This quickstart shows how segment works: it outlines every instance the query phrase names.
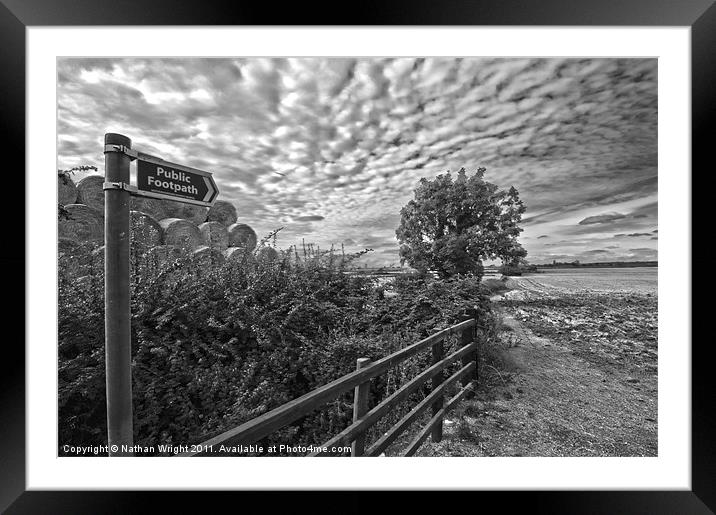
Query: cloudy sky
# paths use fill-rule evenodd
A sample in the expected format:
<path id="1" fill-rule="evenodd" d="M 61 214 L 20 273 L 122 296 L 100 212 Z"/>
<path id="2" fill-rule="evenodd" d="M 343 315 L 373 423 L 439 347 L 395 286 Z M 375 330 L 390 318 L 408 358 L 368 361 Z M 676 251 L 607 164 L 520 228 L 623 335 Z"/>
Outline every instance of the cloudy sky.
<path id="1" fill-rule="evenodd" d="M 343 244 L 348 252 L 372 247 L 370 264 L 399 264 L 395 234 L 401 208 L 411 197 L 419 179 L 464 167 L 470 172 L 486 166 L 486 179 L 503 187 L 516 186 L 527 207 L 520 239 L 532 263 L 579 259 L 583 261 L 657 259 L 657 63 L 655 59 L 492 59 L 477 58 L 383 59 L 230 59 L 183 58 L 71 59 L 58 60 L 58 168 L 95 164 L 103 173 L 103 133 L 117 132 L 130 136 L 136 149 L 213 173 L 223 199 L 236 205 L 240 221 L 250 224 L 260 236 L 282 226 L 278 246 L 285 248 L 304 239 L 325 249 Z"/>

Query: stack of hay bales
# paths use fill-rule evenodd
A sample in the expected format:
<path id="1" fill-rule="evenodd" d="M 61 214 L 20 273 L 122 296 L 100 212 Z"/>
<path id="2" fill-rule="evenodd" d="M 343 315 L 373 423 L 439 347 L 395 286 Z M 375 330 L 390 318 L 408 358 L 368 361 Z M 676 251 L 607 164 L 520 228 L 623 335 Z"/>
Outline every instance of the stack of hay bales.
<path id="1" fill-rule="evenodd" d="M 131 197 L 131 209 L 145 213 L 157 220 L 168 218 L 180 218 L 189 220 L 196 224 L 204 223 L 207 219 L 208 208 L 169 200 L 138 197 Z M 104 210 L 104 195 L 103 186 L 104 178 L 99 175 L 91 175 L 81 179 L 77 185 L 77 202 L 88 206 L 101 212 Z"/>
<path id="2" fill-rule="evenodd" d="M 237 210 L 230 202 L 216 201 L 210 209 L 174 201 L 133 196 L 130 201 L 131 217 L 131 248 L 147 258 L 147 265 L 163 266 L 183 255 L 192 255 L 199 262 L 214 265 L 252 253 L 256 247 L 257 241 L 256 233 L 250 226 L 237 222 Z M 75 184 L 69 177 L 58 177 L 58 203 L 64 205 L 71 219 L 58 221 L 58 232 L 64 249 L 74 244 L 92 243 L 95 247 L 104 243 L 104 177 L 100 175 L 88 175 Z M 98 247 L 89 261 L 103 267 L 103 247 Z"/>
<path id="3" fill-rule="evenodd" d="M 221 236 L 211 234 L 222 251 L 223 255 L 227 262 L 240 263 L 253 252 L 257 243 L 257 237 L 255 232 L 249 225 L 237 222 L 237 211 L 231 203 L 219 200 L 213 204 L 207 215 L 208 222 L 202 225 L 204 234 L 209 234 L 208 230 L 220 232 Z M 218 227 L 224 227 L 227 239 L 224 247 L 223 233 Z M 207 238 L 205 244 L 212 245 Z"/>

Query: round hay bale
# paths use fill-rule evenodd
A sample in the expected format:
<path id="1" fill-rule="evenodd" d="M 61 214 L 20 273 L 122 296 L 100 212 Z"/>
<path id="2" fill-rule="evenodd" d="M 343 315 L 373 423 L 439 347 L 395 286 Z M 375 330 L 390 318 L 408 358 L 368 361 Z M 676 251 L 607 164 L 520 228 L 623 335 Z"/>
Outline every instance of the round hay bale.
<path id="1" fill-rule="evenodd" d="M 200 231 L 196 224 L 184 219 L 174 218 L 167 218 L 158 222 L 163 230 L 163 244 L 172 246 L 183 249 L 194 249 L 203 246 L 203 239 Z"/>
<path id="2" fill-rule="evenodd" d="M 248 225 L 240 223 L 235 223 L 228 227 L 229 241 L 229 246 L 242 247 L 248 251 L 252 251 L 256 247 L 257 241 L 257 237 L 255 231 Z"/>
<path id="3" fill-rule="evenodd" d="M 198 226 L 204 240 L 204 243 L 208 246 L 222 251 L 228 248 L 229 237 L 226 228 L 219 222 L 214 221 L 212 222 L 206 222 Z"/>
<path id="4" fill-rule="evenodd" d="M 178 218 L 188 220 L 198 225 L 207 221 L 207 215 L 209 208 L 172 201 L 165 201 L 165 206 L 164 207 L 167 214 L 166 218 Z"/>
<path id="5" fill-rule="evenodd" d="M 104 193 L 103 189 L 104 177 L 99 175 L 91 175 L 83 178 L 77 184 L 77 203 L 85 205 L 96 210 L 100 213 L 104 213 Z"/>
<path id="6" fill-rule="evenodd" d="M 207 218 L 208 208 L 189 204 L 185 204 L 175 201 L 138 197 L 133 197 L 130 205 L 133 210 L 144 212 L 157 220 L 168 218 L 179 218 L 188 220 L 196 224 L 204 223 Z"/>
<path id="7" fill-rule="evenodd" d="M 240 261 L 244 256 L 246 252 L 244 248 L 240 247 L 229 247 L 222 252 L 227 261 Z"/>
<path id="8" fill-rule="evenodd" d="M 203 246 L 194 250 L 192 254 L 194 260 L 202 266 L 221 266 L 225 261 L 225 257 L 219 249 L 207 246 Z"/>
<path id="9" fill-rule="evenodd" d="M 214 202 L 214 203 L 208 212 L 207 219 L 209 221 L 215 221 L 220 223 L 224 226 L 227 227 L 237 222 L 237 213 L 234 205 L 226 201 L 219 200 Z"/>
<path id="10" fill-rule="evenodd" d="M 263 246 L 257 252 L 257 258 L 259 261 L 272 262 L 276 261 L 279 257 L 279 253 L 275 248 L 271 247 Z"/>
<path id="11" fill-rule="evenodd" d="M 65 206 L 68 216 L 67 218 L 63 218 L 58 221 L 58 238 L 64 238 L 71 239 L 78 242 L 103 242 L 104 220 L 100 213 L 85 204 L 70 204 Z"/>
<path id="12" fill-rule="evenodd" d="M 144 251 L 156 246 L 161 245 L 162 241 L 163 231 L 159 223 L 149 215 L 145 213 L 137 211 L 131 211 L 130 230 L 131 240 L 131 245 L 140 250 Z"/>
<path id="13" fill-rule="evenodd" d="M 76 185 L 69 175 L 58 175 L 58 204 L 63 206 L 76 203 L 78 194 Z"/>
<path id="14" fill-rule="evenodd" d="M 132 210 L 148 214 L 156 220 L 160 220 L 173 217 L 169 213 L 167 207 L 169 203 L 159 199 L 140 197 L 132 197 L 130 204 Z"/>

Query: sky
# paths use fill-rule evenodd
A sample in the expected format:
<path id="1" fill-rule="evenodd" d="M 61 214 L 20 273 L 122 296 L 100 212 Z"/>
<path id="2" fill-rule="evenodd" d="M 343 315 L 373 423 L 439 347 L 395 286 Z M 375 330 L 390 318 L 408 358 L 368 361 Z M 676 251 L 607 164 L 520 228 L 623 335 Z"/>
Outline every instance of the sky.
<path id="1" fill-rule="evenodd" d="M 485 166 L 485 179 L 505 189 L 515 185 L 526 207 L 519 239 L 532 263 L 579 260 L 583 262 L 657 260 L 657 59 L 357 58 L 66 58 L 58 60 L 58 169 L 93 164 L 103 174 L 103 135 L 113 131 L 131 137 L 135 149 L 212 173 L 220 191 L 219 199 L 234 203 L 240 221 L 253 227 L 260 237 L 282 226 L 277 243 L 282 249 L 305 241 L 324 249 L 344 247 L 347 252 L 373 248 L 360 262 L 373 266 L 400 264 L 396 234 L 401 207 L 411 200 L 419 180 L 464 167 L 469 174 Z"/>

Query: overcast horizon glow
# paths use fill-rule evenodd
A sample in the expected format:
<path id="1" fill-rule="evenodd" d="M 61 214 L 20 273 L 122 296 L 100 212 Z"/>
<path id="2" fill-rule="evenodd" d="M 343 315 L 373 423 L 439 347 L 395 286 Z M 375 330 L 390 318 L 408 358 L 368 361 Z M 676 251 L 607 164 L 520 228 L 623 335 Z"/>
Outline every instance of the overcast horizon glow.
<path id="1" fill-rule="evenodd" d="M 530 262 L 640 260 L 657 260 L 657 59 L 488 59 L 482 58 L 376 59 L 298 58 L 294 59 L 222 58 L 58 58 L 58 168 L 92 164 L 103 170 L 102 139 L 106 131 L 129 135 L 136 149 L 213 173 L 222 198 L 235 204 L 241 222 L 251 225 L 260 237 L 281 226 L 277 244 L 284 249 L 303 240 L 326 249 L 343 244 L 347 251 L 374 248 L 362 261 L 374 265 L 399 264 L 396 236 L 400 208 L 411 198 L 419 179 L 465 168 L 470 173 L 483 165 L 486 179 L 504 188 L 515 185 L 527 207 L 520 239 Z"/>

